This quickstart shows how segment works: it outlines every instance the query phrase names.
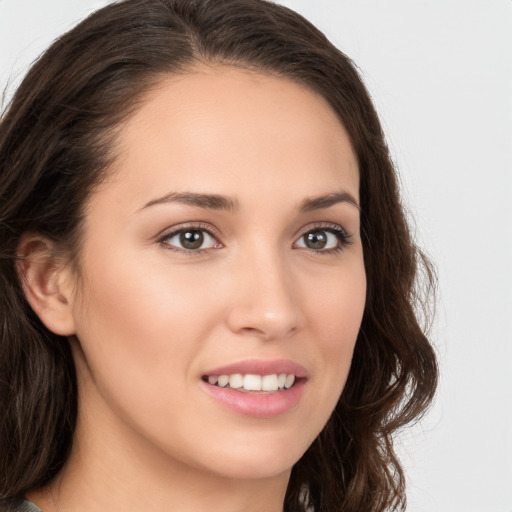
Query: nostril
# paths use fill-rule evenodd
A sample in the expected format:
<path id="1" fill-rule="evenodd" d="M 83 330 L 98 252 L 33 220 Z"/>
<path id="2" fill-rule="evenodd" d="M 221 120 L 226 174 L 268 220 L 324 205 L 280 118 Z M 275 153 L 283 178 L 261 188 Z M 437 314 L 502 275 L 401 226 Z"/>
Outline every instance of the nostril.
<path id="1" fill-rule="evenodd" d="M 249 334 L 259 335 L 264 334 L 264 331 L 261 331 L 263 330 L 252 327 L 244 327 L 239 331 Z"/>

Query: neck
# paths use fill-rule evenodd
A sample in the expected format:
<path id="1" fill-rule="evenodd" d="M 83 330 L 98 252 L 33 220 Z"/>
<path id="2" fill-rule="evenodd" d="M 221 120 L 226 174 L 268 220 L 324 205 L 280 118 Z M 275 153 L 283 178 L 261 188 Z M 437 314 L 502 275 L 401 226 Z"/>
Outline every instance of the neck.
<path id="1" fill-rule="evenodd" d="M 70 462 L 63 471 L 48 487 L 31 492 L 27 497 L 45 512 L 58 512 L 76 510 L 87 512 L 102 512 L 106 510 L 143 510 L 149 512 L 166 512 L 170 510 L 179 510 L 183 512 L 239 512 L 243 510 L 249 512 L 282 512 L 288 474 L 280 482 L 276 479 L 268 479 L 257 481 L 246 481 L 222 479 L 202 478 L 185 473 L 164 476 L 160 474 L 155 477 L 140 472 L 128 474 L 125 467 L 122 471 L 118 465 L 112 473 L 106 464 L 96 473 L 77 471 Z"/>

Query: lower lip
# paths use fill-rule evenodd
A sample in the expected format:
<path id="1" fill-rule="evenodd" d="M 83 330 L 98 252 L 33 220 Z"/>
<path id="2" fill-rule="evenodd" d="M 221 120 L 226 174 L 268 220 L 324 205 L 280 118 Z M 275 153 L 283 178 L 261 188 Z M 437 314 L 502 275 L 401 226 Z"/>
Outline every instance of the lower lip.
<path id="1" fill-rule="evenodd" d="M 301 398 L 304 391 L 306 380 L 302 379 L 295 382 L 291 388 L 276 392 L 262 393 L 241 392 L 231 388 L 224 388 L 201 381 L 204 388 L 211 396 L 217 400 L 224 406 L 242 415 L 258 418 L 272 418 L 283 414 L 297 406 Z"/>

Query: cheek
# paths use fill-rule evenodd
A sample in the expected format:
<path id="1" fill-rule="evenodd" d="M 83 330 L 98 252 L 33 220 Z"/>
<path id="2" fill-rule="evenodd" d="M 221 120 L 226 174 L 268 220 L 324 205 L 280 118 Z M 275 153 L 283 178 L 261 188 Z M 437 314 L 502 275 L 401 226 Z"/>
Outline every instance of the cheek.
<path id="1" fill-rule="evenodd" d="M 311 299 L 309 308 L 311 312 L 312 327 L 315 331 L 315 338 L 318 345 L 317 355 L 321 359 L 317 367 L 321 369 L 321 376 L 318 380 L 322 382 L 322 387 L 326 402 L 333 409 L 341 393 L 349 373 L 353 352 L 363 316 L 366 296 L 366 280 L 364 267 L 362 263 L 353 266 L 337 279 L 327 281 L 321 293 L 314 294 Z"/>
<path id="2" fill-rule="evenodd" d="M 364 311 L 366 295 L 366 277 L 362 261 L 356 260 L 353 265 L 348 266 L 340 271 L 339 275 L 325 279 L 322 287 L 317 288 L 316 293 L 312 295 L 309 307 L 314 325 L 325 334 L 321 338 L 325 343 L 325 348 L 329 351 L 343 351 L 347 346 L 354 343 L 358 333 Z"/>
<path id="3" fill-rule="evenodd" d="M 215 310 L 216 304 L 209 294 L 198 293 L 199 277 L 188 274 L 189 279 L 183 279 L 183 268 L 171 273 L 169 266 L 137 259 L 137 254 L 128 259 L 111 253 L 102 259 L 102 266 L 89 267 L 88 280 L 84 287 L 82 304 L 86 307 L 77 309 L 78 327 L 77 334 L 85 359 L 82 364 L 77 364 L 82 397 L 91 411 L 97 411 L 108 420 L 118 425 L 118 419 L 156 444 L 180 452 L 188 439 L 187 434 L 194 426 L 197 413 L 193 406 L 197 401 L 194 363 L 203 350 L 214 320 L 220 316 Z"/>
<path id="4" fill-rule="evenodd" d="M 212 310 L 216 305 L 208 303 L 208 295 L 197 293 L 197 283 L 183 278 L 147 261 L 138 261 L 135 256 L 128 258 L 111 253 L 102 257 L 102 266 L 92 266 L 95 261 L 89 261 L 88 278 L 83 291 L 83 299 L 76 311 L 78 329 L 77 334 L 90 367 L 99 379 L 121 382 L 142 383 L 149 393 L 160 386 L 169 387 L 169 381 L 178 381 L 178 371 L 182 378 L 211 327 L 209 318 L 215 316 Z M 201 310 L 201 322 L 197 312 Z"/>

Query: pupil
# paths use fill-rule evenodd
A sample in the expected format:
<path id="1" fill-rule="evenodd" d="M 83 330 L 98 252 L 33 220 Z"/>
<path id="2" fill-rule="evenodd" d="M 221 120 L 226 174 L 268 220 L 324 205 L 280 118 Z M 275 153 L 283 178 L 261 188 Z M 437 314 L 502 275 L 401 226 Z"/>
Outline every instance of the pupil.
<path id="1" fill-rule="evenodd" d="M 204 239 L 204 234 L 200 231 L 187 231 L 180 234 L 180 242 L 184 248 L 189 249 L 196 249 L 200 248 L 203 243 Z"/>
<path id="2" fill-rule="evenodd" d="M 315 249 L 323 249 L 327 242 L 327 237 L 324 231 L 315 231 L 307 234 L 306 237 L 306 244 L 308 248 Z"/>

